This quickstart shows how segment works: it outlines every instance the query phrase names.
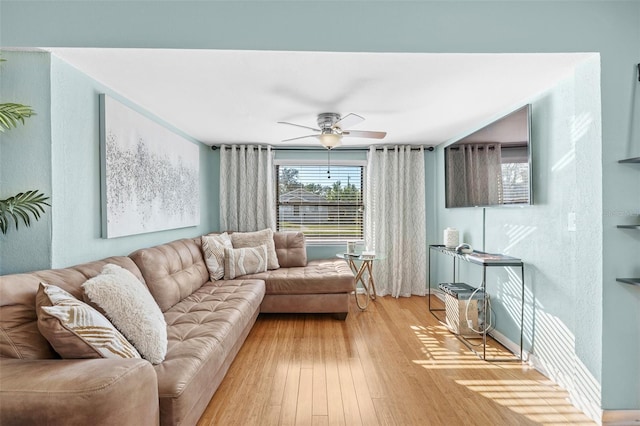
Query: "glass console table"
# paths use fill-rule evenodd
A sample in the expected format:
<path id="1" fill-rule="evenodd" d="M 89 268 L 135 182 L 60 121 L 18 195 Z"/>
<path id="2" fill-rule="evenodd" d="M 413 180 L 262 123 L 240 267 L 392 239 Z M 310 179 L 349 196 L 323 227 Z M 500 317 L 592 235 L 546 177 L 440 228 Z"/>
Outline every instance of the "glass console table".
<path id="1" fill-rule="evenodd" d="M 487 272 L 487 268 L 492 267 L 511 267 L 520 268 L 521 299 L 520 310 L 520 331 L 519 354 L 516 354 L 517 359 L 509 358 L 498 358 L 487 359 L 486 354 L 487 335 L 488 331 L 485 327 L 480 334 L 482 341 L 482 348 L 481 352 L 475 349 L 466 337 L 459 334 L 455 334 L 465 345 L 481 359 L 487 361 L 523 361 L 523 333 L 524 311 L 524 262 L 520 259 L 500 254 L 493 254 L 477 251 L 467 254 L 458 253 L 453 249 L 446 248 L 444 245 L 430 245 L 428 260 L 429 268 L 429 310 L 439 321 L 443 321 L 434 313 L 440 311 L 445 311 L 445 308 L 433 308 L 431 301 L 432 289 L 440 290 L 436 287 L 432 287 L 431 278 L 431 257 L 432 253 L 444 254 L 453 258 L 453 269 L 452 282 L 456 282 L 456 273 L 459 272 L 459 262 L 466 262 L 482 266 L 482 282 L 480 288 L 482 291 L 482 297 L 479 301 L 482 305 L 485 316 L 487 316 L 488 302 L 486 290 Z"/>
<path id="2" fill-rule="evenodd" d="M 357 305 L 360 310 L 365 310 L 371 300 L 375 300 L 377 296 L 375 287 L 375 283 L 373 273 L 373 265 L 374 261 L 384 259 L 379 255 L 367 255 L 357 254 L 337 253 L 336 257 L 346 260 L 354 274 L 356 274 L 355 279 L 356 287 L 354 292 Z M 358 268 L 356 261 L 362 262 Z M 359 282 L 362 287 L 357 287 Z"/>

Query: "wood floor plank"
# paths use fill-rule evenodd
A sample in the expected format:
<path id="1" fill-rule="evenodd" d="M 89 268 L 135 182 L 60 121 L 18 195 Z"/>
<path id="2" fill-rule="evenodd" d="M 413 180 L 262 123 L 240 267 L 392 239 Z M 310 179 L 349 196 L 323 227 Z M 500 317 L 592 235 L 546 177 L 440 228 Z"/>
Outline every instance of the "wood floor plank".
<path id="1" fill-rule="evenodd" d="M 344 415 L 346 424 L 350 426 L 355 425 L 363 425 L 361 417 L 356 393 L 348 358 L 343 360 L 338 362 L 338 371 L 343 403 Z"/>
<path id="2" fill-rule="evenodd" d="M 333 357 L 326 362 L 327 399 L 328 407 L 328 421 L 330 425 L 341 426 L 345 425 L 344 406 L 338 369 L 338 363 Z"/>
<path id="3" fill-rule="evenodd" d="M 351 299 L 350 313 L 344 322 L 327 315 L 275 314 L 260 316 L 198 424 L 204 426 L 235 424 L 254 425 L 413 425 L 591 425 L 596 424 L 569 403 L 567 392 L 525 364 L 514 362 L 486 362 L 479 359 L 427 310 L 427 297 L 398 298 L 380 297 L 362 312 Z M 499 353 L 505 349 L 492 343 L 492 351 Z"/>
<path id="4" fill-rule="evenodd" d="M 312 424 L 313 410 L 313 368 L 301 368 L 300 373 L 300 377 L 298 391 L 298 396 L 296 409 L 295 424 L 303 426 Z"/>
<path id="5" fill-rule="evenodd" d="M 313 374 L 312 379 L 312 412 L 313 416 L 328 416 L 327 378 L 327 374 L 324 359 L 321 360 L 315 361 L 312 370 Z"/>

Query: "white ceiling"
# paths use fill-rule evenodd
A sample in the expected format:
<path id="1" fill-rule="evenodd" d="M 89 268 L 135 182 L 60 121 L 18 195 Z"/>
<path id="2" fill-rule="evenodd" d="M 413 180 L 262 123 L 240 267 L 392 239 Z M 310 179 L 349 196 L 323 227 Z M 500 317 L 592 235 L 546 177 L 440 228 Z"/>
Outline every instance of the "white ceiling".
<path id="1" fill-rule="evenodd" d="M 284 143 L 280 140 L 314 133 L 305 129 L 276 123 L 283 120 L 317 128 L 316 117 L 320 112 L 357 113 L 367 119 L 352 129 L 387 131 L 387 138 L 380 140 L 345 138 L 343 146 L 367 146 L 373 143 L 390 144 L 439 144 L 464 135 L 528 102 L 572 73 L 577 65 L 596 54 L 590 53 L 480 54 L 400 53 L 360 53 L 146 49 L 47 48 L 55 55 L 149 112 L 203 143 L 214 145 L 225 143 L 267 143 L 276 146 L 289 145 L 302 146 L 319 144 L 316 138 Z"/>

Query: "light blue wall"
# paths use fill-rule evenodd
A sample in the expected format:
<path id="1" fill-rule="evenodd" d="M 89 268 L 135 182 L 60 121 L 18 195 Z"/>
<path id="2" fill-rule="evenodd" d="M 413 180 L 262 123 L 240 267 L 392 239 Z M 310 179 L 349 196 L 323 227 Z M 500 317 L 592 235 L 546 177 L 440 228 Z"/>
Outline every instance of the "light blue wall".
<path id="1" fill-rule="evenodd" d="M 53 200 L 52 267 L 63 267 L 114 255 L 125 255 L 139 248 L 155 245 L 180 238 L 198 236 L 218 228 L 218 211 L 217 207 L 219 170 L 218 154 L 213 152 L 209 147 L 194 140 L 187 135 L 181 134 L 200 146 L 200 172 L 201 220 L 199 226 L 110 239 L 101 238 L 100 156 L 99 147 L 99 108 L 98 97 L 100 93 L 106 93 L 180 134 L 181 132 L 151 115 L 102 85 L 57 58 L 53 57 L 51 61 L 51 86 L 52 182 Z"/>
<path id="2" fill-rule="evenodd" d="M 52 191 L 51 177 L 52 173 L 51 157 L 51 128 L 50 105 L 49 55 L 42 53 L 25 53 L 4 51 L 1 56 L 8 61 L 0 63 L 0 103 L 14 102 L 29 105 L 34 109 L 37 115 L 27 118 L 24 124 L 0 134 L 0 199 L 5 199 L 18 193 L 36 189 L 51 197 Z M 51 208 L 45 207 L 46 212 L 38 222 L 32 222 L 32 227 L 26 228 L 21 223 L 18 232 L 12 223 L 7 235 L 0 234 L 0 274 L 33 269 L 45 269 L 50 267 L 52 256 L 51 234 L 52 230 Z"/>
<path id="3" fill-rule="evenodd" d="M 269 2 L 139 1 L 135 2 L 13 1 L 3 0 L 0 18 L 0 40 L 4 46 L 73 46 L 199 48 L 359 51 L 449 52 L 562 52 L 588 51 L 601 53 L 602 125 L 602 148 L 585 148 L 576 156 L 602 157 L 602 217 L 593 224 L 596 228 L 603 224 L 601 294 L 581 301 L 585 313 L 602 311 L 602 327 L 591 331 L 602 339 L 602 344 L 592 349 L 601 355 L 602 407 L 606 409 L 640 409 L 640 382 L 638 373 L 640 295 L 636 288 L 616 283 L 614 277 L 640 275 L 638 257 L 640 237 L 632 232 L 616 229 L 615 224 L 636 222 L 640 203 L 638 167 L 617 164 L 618 159 L 640 155 L 637 80 L 635 66 L 640 60 L 640 3 L 632 1 L 541 1 L 495 2 L 475 1 L 427 2 L 357 1 L 340 3 L 336 14 L 331 11 L 336 2 Z M 474 240 L 482 223 L 481 215 L 461 212 L 450 215 L 449 220 L 465 220 Z M 598 369 L 592 366 L 593 356 L 576 341 L 576 361 L 585 364 L 595 377 Z M 535 257 L 544 263 L 567 254 L 539 247 Z M 578 176 L 591 170 L 575 170 L 575 185 L 582 192 L 589 188 Z M 564 227 L 564 219 L 549 215 L 546 227 Z M 547 288 L 545 298 L 563 297 L 562 288 Z M 570 327 L 580 335 L 584 334 L 580 324 L 560 324 L 558 328 Z M 565 317 L 564 312 L 552 312 L 560 319 Z M 536 113 L 544 116 L 546 110 L 538 108 Z M 502 219 L 489 215 L 490 227 L 493 220 Z M 546 154 L 549 160 L 554 158 L 555 152 Z M 434 239 L 439 237 L 440 229 L 435 229 Z M 440 203 L 436 208 L 440 212 L 444 209 Z M 488 244 L 500 244 L 492 239 Z"/>
<path id="4" fill-rule="evenodd" d="M 599 78 L 601 66 L 597 57 L 577 68 L 574 74 L 543 95 L 532 100 L 532 120 L 533 182 L 535 205 L 524 207 L 485 208 L 485 227 L 482 226 L 483 208 L 439 209 L 437 228 L 456 227 L 465 235 L 464 240 L 481 250 L 484 240 L 486 252 L 502 253 L 521 258 L 525 261 L 525 315 L 524 327 L 525 349 L 535 357 L 534 363 L 556 381 L 568 389 L 574 402 L 595 417 L 599 415 L 602 371 L 602 335 L 593 331 L 602 329 L 602 227 L 601 223 L 602 199 L 600 104 Z M 487 288 L 495 315 L 497 331 L 513 342 L 520 342 L 520 269 L 492 268 L 487 279 Z M 439 148 L 437 191 L 439 203 L 444 203 L 444 149 Z M 471 266 L 463 268 L 462 281 L 480 285 L 482 277 L 482 268 Z M 568 230 L 567 221 L 569 213 L 576 213 L 577 228 L 575 232 Z M 630 353 L 625 361 L 633 369 L 627 372 L 636 376 L 640 370 L 631 362 L 635 354 Z M 441 279 L 451 274 L 450 268 L 438 268 L 437 276 Z M 633 393 L 636 383 L 619 384 Z"/>
<path id="5" fill-rule="evenodd" d="M 30 105 L 37 111 L 37 115 L 26 120 L 26 125 L 2 134 L 0 165 L 1 198 L 5 198 L 18 192 L 37 188 L 51 197 L 46 214 L 30 228 L 13 229 L 5 236 L 0 236 L 0 272 L 4 274 L 41 269 L 64 267 L 114 255 L 125 255 L 136 249 L 185 237 L 197 236 L 218 228 L 219 223 L 217 206 L 219 179 L 219 155 L 206 146 L 195 141 L 200 147 L 201 222 L 199 226 L 107 240 L 101 237 L 101 216 L 98 95 L 102 93 L 119 96 L 62 61 L 45 52 L 8 52 L 2 54 L 8 61 L 4 63 L 2 71 L 2 102 L 15 101 Z M 153 119 L 150 113 L 137 109 Z M 135 108 L 125 99 L 119 99 Z"/>

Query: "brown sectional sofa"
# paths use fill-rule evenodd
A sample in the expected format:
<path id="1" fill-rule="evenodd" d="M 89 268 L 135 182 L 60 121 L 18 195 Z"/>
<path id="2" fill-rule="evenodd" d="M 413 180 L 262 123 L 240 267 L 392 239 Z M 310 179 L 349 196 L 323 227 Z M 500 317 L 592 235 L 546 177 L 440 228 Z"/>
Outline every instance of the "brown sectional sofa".
<path id="1" fill-rule="evenodd" d="M 346 262 L 340 260 L 310 261 L 305 267 L 286 267 L 230 280 L 210 281 L 200 246 L 200 238 L 184 239 L 137 251 L 128 256 L 113 257 L 68 268 L 0 276 L 0 424 L 62 424 L 69 425 L 102 424 L 116 425 L 195 424 L 221 382 L 260 312 L 328 312 L 344 318 L 348 310 L 348 298 L 354 287 L 354 277 Z M 167 325 L 168 348 L 165 360 L 156 366 L 143 359 L 61 359 L 39 332 L 36 322 L 35 297 L 40 281 L 56 285 L 82 300 L 82 283 L 101 272 L 103 266 L 109 263 L 116 264 L 130 271 L 144 283 L 162 310 Z M 300 239 L 275 232 L 274 239 L 280 265 L 299 263 L 305 247 L 300 247 Z"/>

